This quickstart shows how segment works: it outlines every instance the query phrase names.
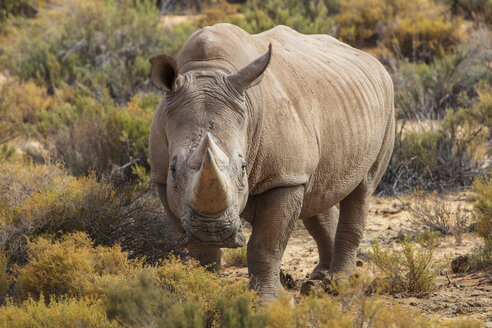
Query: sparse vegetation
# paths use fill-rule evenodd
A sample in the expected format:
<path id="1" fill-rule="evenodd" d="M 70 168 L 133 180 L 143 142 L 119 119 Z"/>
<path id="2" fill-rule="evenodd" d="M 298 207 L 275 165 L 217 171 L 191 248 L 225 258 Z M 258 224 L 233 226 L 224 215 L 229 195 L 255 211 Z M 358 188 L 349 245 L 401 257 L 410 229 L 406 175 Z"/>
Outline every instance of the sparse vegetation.
<path id="1" fill-rule="evenodd" d="M 225 249 L 222 254 L 222 258 L 225 263 L 227 266 L 246 267 L 247 265 L 247 246 L 244 246 L 240 248 L 229 249 Z"/>
<path id="2" fill-rule="evenodd" d="M 441 240 L 442 236 L 443 236 L 441 232 L 425 229 L 427 230 L 424 230 L 416 236 L 415 240 L 420 246 L 424 248 L 429 247 L 434 247 L 438 246 Z"/>
<path id="3" fill-rule="evenodd" d="M 459 206 L 454 209 L 450 202 L 443 197 L 440 196 L 435 192 L 426 195 L 421 188 L 415 190 L 412 199 L 412 204 L 410 207 L 410 212 L 413 218 L 413 222 L 429 229 L 432 231 L 437 231 L 444 235 L 448 233 L 454 233 L 458 245 L 461 244 L 463 233 L 469 224 L 470 213 Z"/>
<path id="4" fill-rule="evenodd" d="M 429 294 L 437 288 L 435 283 L 436 273 L 432 272 L 431 261 L 433 250 L 432 248 L 425 248 L 415 249 L 415 246 L 406 240 L 401 245 L 401 250 L 394 249 L 386 251 L 381 249 L 377 243 L 373 244 L 370 256 L 377 267 L 381 270 L 388 280 L 386 287 L 388 292 L 395 293 L 401 293 L 410 295 L 421 296 Z"/>
<path id="5" fill-rule="evenodd" d="M 474 188 L 478 195 L 478 199 L 475 205 L 475 209 L 477 216 L 476 232 L 483 238 L 484 243 L 474 249 L 471 255 L 471 265 L 473 269 L 478 269 L 486 267 L 492 264 L 492 179 L 490 174 L 486 178 L 480 179 L 476 179 L 474 182 Z"/>
<path id="6" fill-rule="evenodd" d="M 485 240 L 492 239 L 492 176 L 490 175 L 483 179 L 475 179 L 474 184 L 475 189 L 478 194 L 478 200 L 475 206 L 476 211 L 478 215 L 478 218 L 476 230 L 479 235 Z"/>

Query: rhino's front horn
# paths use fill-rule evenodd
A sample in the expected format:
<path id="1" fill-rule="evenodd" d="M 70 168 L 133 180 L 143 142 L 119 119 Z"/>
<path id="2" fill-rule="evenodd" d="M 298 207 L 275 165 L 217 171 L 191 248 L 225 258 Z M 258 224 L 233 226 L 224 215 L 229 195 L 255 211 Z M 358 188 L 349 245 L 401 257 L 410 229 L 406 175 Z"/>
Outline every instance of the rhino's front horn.
<path id="1" fill-rule="evenodd" d="M 191 195 L 190 204 L 195 211 L 201 215 L 210 217 L 214 217 L 219 215 L 227 209 L 231 203 L 232 198 L 229 186 L 225 175 L 218 167 L 211 149 L 207 147 L 204 154 L 200 170 L 195 177 Z"/>

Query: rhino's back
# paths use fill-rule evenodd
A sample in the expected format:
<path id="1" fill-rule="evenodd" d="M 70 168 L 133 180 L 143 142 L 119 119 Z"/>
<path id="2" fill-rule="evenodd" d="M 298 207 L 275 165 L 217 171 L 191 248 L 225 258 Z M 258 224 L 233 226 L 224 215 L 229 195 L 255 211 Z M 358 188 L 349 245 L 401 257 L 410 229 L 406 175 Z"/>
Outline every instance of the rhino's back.
<path id="1" fill-rule="evenodd" d="M 225 72 L 233 72 L 243 67 L 266 51 L 270 42 L 273 46 L 272 59 L 262 81 L 259 85 L 248 90 L 247 95 L 262 114 L 262 123 L 256 138 L 260 140 L 258 151 L 255 155 L 255 165 L 250 175 L 250 186 L 252 193 L 260 193 L 273 187 L 301 184 L 306 184 L 307 195 L 331 194 L 330 199 L 323 198 L 320 202 L 329 203 L 337 200 L 355 188 L 365 176 L 380 153 L 384 136 L 393 117 L 393 89 L 391 79 L 380 63 L 374 57 L 325 35 L 304 35 L 284 26 L 278 26 L 268 31 L 255 35 L 250 35 L 238 27 L 227 24 L 218 24 L 195 33 L 186 44 L 180 56 L 180 65 L 186 70 L 209 65 L 222 68 Z"/>

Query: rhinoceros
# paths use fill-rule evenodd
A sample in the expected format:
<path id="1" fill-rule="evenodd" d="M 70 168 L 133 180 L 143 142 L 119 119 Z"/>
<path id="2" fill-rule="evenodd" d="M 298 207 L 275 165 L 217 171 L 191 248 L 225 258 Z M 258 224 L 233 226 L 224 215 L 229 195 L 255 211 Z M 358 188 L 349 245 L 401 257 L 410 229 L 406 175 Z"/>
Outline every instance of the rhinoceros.
<path id="1" fill-rule="evenodd" d="M 180 240 L 202 263 L 213 262 L 220 266 L 220 248 L 244 246 L 247 242 L 241 231 L 241 218 L 253 225 L 247 245 L 247 260 L 251 288 L 258 288 L 263 298 L 275 298 L 281 286 L 279 276 L 281 259 L 296 222 L 301 219 L 318 246 L 319 262 L 311 274 L 311 279 L 321 279 L 328 274 L 337 275 L 352 272 L 368 213 L 369 201 L 387 166 L 393 149 L 395 124 L 392 80 L 381 64 L 373 57 L 327 35 L 303 35 L 283 25 L 253 36 L 231 24 L 218 24 L 198 30 L 185 43 L 177 59 L 167 55 L 156 55 L 151 58 L 151 80 L 164 94 L 152 121 L 149 148 L 152 180 L 171 221 L 182 235 Z"/>

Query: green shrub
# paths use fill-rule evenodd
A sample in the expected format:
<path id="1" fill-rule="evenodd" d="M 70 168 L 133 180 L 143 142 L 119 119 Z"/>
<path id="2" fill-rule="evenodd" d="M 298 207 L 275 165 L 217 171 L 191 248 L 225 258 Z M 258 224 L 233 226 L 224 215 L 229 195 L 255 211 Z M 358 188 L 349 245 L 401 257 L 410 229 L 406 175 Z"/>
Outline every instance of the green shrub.
<path id="1" fill-rule="evenodd" d="M 474 184 L 474 188 L 478 195 L 478 199 L 475 205 L 475 209 L 478 216 L 476 231 L 484 240 L 492 239 L 492 176 L 490 175 L 483 179 L 475 179 Z"/>
<path id="2" fill-rule="evenodd" d="M 489 238 L 482 244 L 478 246 L 473 249 L 470 255 L 470 267 L 475 270 L 483 269 L 489 267 L 492 263 L 492 239 Z"/>
<path id="3" fill-rule="evenodd" d="M 0 327 L 5 328 L 55 327 L 73 328 L 86 327 L 103 328 L 118 327 L 117 322 L 110 322 L 106 317 L 104 310 L 100 301 L 89 300 L 85 299 L 78 300 L 76 299 L 62 298 L 58 300 L 51 300 L 48 306 L 42 296 L 38 302 L 30 299 L 23 303 L 18 305 L 11 303 L 0 307 Z"/>
<path id="4" fill-rule="evenodd" d="M 125 102 L 138 91 L 150 88 L 148 76 L 150 65 L 148 58 L 153 54 L 161 52 L 176 54 L 187 37 L 196 29 L 185 24 L 172 30 L 163 30 L 159 28 L 159 16 L 157 8 L 151 1 L 115 0 L 104 1 L 90 0 L 81 2 L 67 2 L 54 9 L 42 9 L 37 18 L 29 21 L 12 21 L 12 25 L 19 24 L 24 26 L 13 31 L 15 42 L 7 47 L 2 62 L 12 73 L 24 79 L 35 79 L 37 83 L 46 87 L 51 94 L 64 83 L 80 88 L 95 98 L 103 98 L 107 93 L 118 102 Z"/>
<path id="5" fill-rule="evenodd" d="M 8 258 L 5 253 L 1 248 L 0 250 L 0 301 L 6 295 L 9 284 L 9 278 L 7 274 L 7 270 Z"/>
<path id="6" fill-rule="evenodd" d="M 473 185 L 478 197 L 477 201 L 475 204 L 475 212 L 477 216 L 477 220 L 476 231 L 480 237 L 484 238 L 484 243 L 474 249 L 471 255 L 471 267 L 475 269 L 482 269 L 492 264 L 492 176 L 488 175 L 487 177 L 480 179 L 479 178 L 475 179 Z"/>
<path id="7" fill-rule="evenodd" d="M 290 0 L 286 1 L 276 0 L 261 1 L 257 0 L 249 0 L 239 8 L 239 14 L 235 13 L 237 7 L 222 3 L 220 7 L 211 7 L 205 11 L 205 16 L 200 23 L 201 26 L 210 25 L 220 22 L 229 22 L 238 26 L 253 34 L 259 33 L 272 28 L 277 25 L 286 25 L 302 33 L 311 34 L 333 34 L 334 30 L 333 20 L 330 16 L 329 8 L 334 11 L 337 9 L 337 1 L 316 1 L 310 0 L 301 2 Z"/>
<path id="8" fill-rule="evenodd" d="M 150 169 L 147 159 L 148 147 L 148 138 L 152 117 L 159 101 L 159 96 L 155 94 L 139 94 L 130 100 L 126 106 L 116 107 L 109 98 L 102 101 L 86 96 L 77 96 L 71 104 L 64 104 L 51 111 L 42 111 L 38 116 L 39 122 L 35 128 L 44 136 L 48 146 L 52 145 L 54 155 L 63 162 L 71 174 L 78 175 L 84 175 L 93 170 L 100 174 L 108 173 L 112 168 L 122 166 L 127 163 L 133 164 L 137 162 L 145 168 Z"/>
<path id="9" fill-rule="evenodd" d="M 422 232 L 418 234 L 415 240 L 421 247 L 434 247 L 438 246 L 441 241 L 442 234 L 438 231 L 428 230 L 423 230 Z"/>
<path id="10" fill-rule="evenodd" d="M 247 246 L 244 246 L 240 248 L 233 248 L 235 249 L 230 248 L 226 249 L 223 250 L 222 257 L 223 260 L 227 266 L 246 267 L 247 265 Z"/>
<path id="11" fill-rule="evenodd" d="M 436 289 L 436 285 L 434 281 L 437 275 L 432 272 L 431 261 L 433 250 L 432 248 L 415 250 L 415 247 L 405 240 L 401 245 L 401 251 L 393 249 L 388 251 L 382 250 L 377 243 L 373 244 L 370 256 L 375 264 L 387 277 L 389 283 L 387 287 L 389 292 L 394 293 L 401 293 L 410 295 L 421 296 L 429 294 Z"/>
<path id="12" fill-rule="evenodd" d="M 139 326 L 150 327 L 148 326 L 167 327 L 184 327 L 197 328 L 205 326 L 205 317 L 201 304 L 191 301 L 186 301 L 182 304 L 178 303 L 174 304 L 168 299 L 165 293 L 157 287 L 155 278 L 150 271 L 142 271 L 129 281 L 119 281 L 110 286 L 105 301 L 106 312 L 109 320 L 114 320 L 123 325 L 132 327 Z"/>
<path id="13" fill-rule="evenodd" d="M 119 274 L 124 276 L 129 275 L 140 263 L 129 261 L 126 253 L 121 252 L 121 248 L 117 245 L 110 248 L 100 246 L 95 249 L 87 234 L 80 232 L 65 235 L 58 241 L 54 241 L 41 237 L 28 244 L 28 263 L 19 269 L 17 280 L 21 296 L 24 300 L 33 297 L 37 300 L 41 294 L 48 298 L 66 295 L 72 297 L 94 297 L 103 294 L 104 280 L 106 276 Z"/>
<path id="14" fill-rule="evenodd" d="M 199 266 L 198 262 L 192 261 L 184 263 L 173 257 L 172 257 L 160 263 L 156 270 L 156 275 L 159 286 L 167 292 L 170 300 L 174 303 L 178 302 L 182 303 L 186 300 L 190 300 L 198 302 L 202 306 L 207 317 L 210 322 L 217 322 L 220 318 L 220 304 L 229 304 L 234 299 L 240 295 L 248 294 L 253 292 L 247 291 L 246 283 L 242 282 L 223 281 L 215 274 L 208 271 L 204 268 Z"/>
<path id="15" fill-rule="evenodd" d="M 435 59 L 430 63 L 411 63 L 405 60 L 401 61 L 390 70 L 393 79 L 395 90 L 395 105 L 398 117 L 411 120 L 442 119 L 446 114 L 446 110 L 451 109 L 456 111 L 461 107 L 469 108 L 472 101 L 482 101 L 477 98 L 477 86 L 480 81 L 492 81 L 492 73 L 485 68 L 482 57 L 483 49 L 478 47 L 467 49 L 461 48 L 454 53 L 446 56 L 441 59 Z"/>
<path id="16" fill-rule="evenodd" d="M 430 122 L 430 128 L 420 124 L 419 130 L 405 130 L 405 119 L 397 132 L 394 150 L 388 169 L 382 179 L 379 189 L 387 193 L 411 190 L 420 185 L 426 190 L 440 190 L 452 188 L 458 185 L 470 185 L 474 176 L 484 172 L 491 147 L 488 142 L 492 128 L 490 117 L 492 113 L 492 99 L 489 85 L 481 82 L 477 90 L 478 97 L 470 102 L 467 107 L 461 107 L 455 111 L 451 109 L 446 110 L 444 119 L 439 122 Z"/>
<path id="17" fill-rule="evenodd" d="M 268 316 L 265 312 L 255 310 L 253 306 L 254 302 L 252 295 L 249 294 L 245 295 L 241 295 L 232 300 L 232 302 L 221 304 L 221 327 L 254 328 L 261 328 L 267 326 Z"/>

